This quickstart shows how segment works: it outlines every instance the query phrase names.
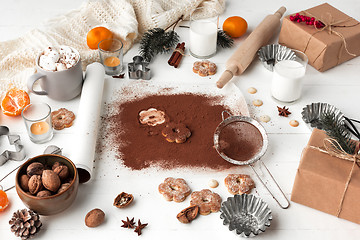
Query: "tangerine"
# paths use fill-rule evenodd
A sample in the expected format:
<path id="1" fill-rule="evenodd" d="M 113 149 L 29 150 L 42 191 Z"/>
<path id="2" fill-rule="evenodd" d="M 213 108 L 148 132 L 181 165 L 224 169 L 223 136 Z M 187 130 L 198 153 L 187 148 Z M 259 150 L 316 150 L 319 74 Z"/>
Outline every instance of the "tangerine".
<path id="1" fill-rule="evenodd" d="M 226 19 L 223 24 L 223 31 L 224 31 L 230 36 L 234 38 L 235 38 L 239 37 L 246 33 L 248 25 L 246 21 L 246 20 L 241 17 L 237 16 L 233 16 Z"/>
<path id="2" fill-rule="evenodd" d="M 2 112 L 6 115 L 11 116 L 16 116 L 20 115 L 22 110 L 26 106 L 30 103 L 30 99 L 28 93 L 25 91 L 20 89 L 14 88 L 9 89 L 6 94 L 1 103 Z"/>
<path id="3" fill-rule="evenodd" d="M 9 203 L 9 201 L 6 193 L 2 190 L 0 190 L 0 212 L 4 210 L 5 210 Z"/>
<path id="4" fill-rule="evenodd" d="M 108 29 L 104 27 L 95 27 L 88 32 L 87 37 L 87 44 L 89 48 L 94 50 L 98 48 L 98 46 L 99 42 L 105 39 L 109 39 L 113 38 L 113 33 Z M 110 40 L 108 44 L 105 44 L 101 47 L 105 50 L 109 50 L 111 46 L 111 43 Z"/>

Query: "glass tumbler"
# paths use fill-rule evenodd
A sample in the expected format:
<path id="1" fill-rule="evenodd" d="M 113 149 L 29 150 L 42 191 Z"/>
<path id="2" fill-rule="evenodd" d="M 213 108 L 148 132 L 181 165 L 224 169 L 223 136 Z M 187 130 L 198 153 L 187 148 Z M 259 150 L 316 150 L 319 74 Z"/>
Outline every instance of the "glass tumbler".
<path id="1" fill-rule="evenodd" d="M 214 11 L 211 15 L 213 17 L 204 18 L 204 8 L 200 7 L 195 9 L 190 16 L 190 43 L 189 47 L 191 55 L 197 58 L 204 59 L 209 58 L 215 55 L 216 51 L 217 43 L 217 36 L 218 26 L 219 14 Z"/>
<path id="2" fill-rule="evenodd" d="M 281 102 L 290 103 L 298 100 L 301 96 L 303 81 L 305 74 L 308 61 L 307 56 L 303 52 L 295 50 L 291 50 L 295 53 L 295 57 L 293 59 L 289 59 L 283 60 L 276 62 L 273 70 L 273 74 L 271 86 L 271 93 L 273 97 L 277 100 Z"/>

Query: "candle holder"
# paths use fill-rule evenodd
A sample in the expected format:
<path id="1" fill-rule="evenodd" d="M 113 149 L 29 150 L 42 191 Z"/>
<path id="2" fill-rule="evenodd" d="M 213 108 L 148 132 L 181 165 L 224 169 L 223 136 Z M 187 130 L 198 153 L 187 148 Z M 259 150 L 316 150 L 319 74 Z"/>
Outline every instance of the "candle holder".
<path id="1" fill-rule="evenodd" d="M 24 121 L 29 137 L 31 141 L 38 144 L 47 142 L 51 140 L 53 136 L 53 130 L 51 118 L 51 109 L 49 105 L 45 103 L 33 103 L 28 105 L 23 109 L 22 113 L 22 117 Z"/>
<path id="2" fill-rule="evenodd" d="M 102 63 L 105 69 L 106 74 L 109 75 L 118 75 L 122 72 L 123 68 L 123 44 L 120 40 L 116 39 L 106 39 L 101 41 L 98 45 L 101 63 Z"/>

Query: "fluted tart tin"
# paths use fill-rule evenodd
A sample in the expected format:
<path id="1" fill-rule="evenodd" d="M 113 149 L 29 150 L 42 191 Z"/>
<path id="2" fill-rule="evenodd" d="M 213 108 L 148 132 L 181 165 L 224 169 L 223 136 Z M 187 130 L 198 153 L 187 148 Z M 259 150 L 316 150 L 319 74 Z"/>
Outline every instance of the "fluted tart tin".
<path id="1" fill-rule="evenodd" d="M 302 118 L 304 122 L 308 125 L 310 129 L 314 128 L 323 129 L 323 128 L 319 120 L 320 120 L 322 115 L 326 113 L 333 113 L 335 116 L 336 121 L 345 124 L 345 120 L 344 115 L 341 111 L 334 106 L 327 103 L 323 103 L 317 102 L 319 103 L 312 103 L 304 107 L 302 113 Z"/>
<path id="2" fill-rule="evenodd" d="M 265 231 L 268 226 L 269 228 L 272 218 L 272 214 L 269 208 L 267 203 L 251 194 L 244 194 L 240 195 L 234 195 L 233 197 L 229 197 L 226 201 L 223 202 L 220 210 L 221 212 L 220 218 L 223 219 L 223 225 L 228 225 L 230 231 L 235 230 L 236 234 L 242 237 L 250 237 L 255 236 Z"/>
<path id="3" fill-rule="evenodd" d="M 279 44 L 270 44 L 272 45 L 267 45 L 263 47 L 258 50 L 258 55 L 260 60 L 264 66 L 264 67 L 270 71 L 273 71 L 273 68 L 276 62 L 283 60 L 294 60 L 296 56 L 295 55 L 294 51 L 293 51 L 285 46 L 283 46 Z"/>

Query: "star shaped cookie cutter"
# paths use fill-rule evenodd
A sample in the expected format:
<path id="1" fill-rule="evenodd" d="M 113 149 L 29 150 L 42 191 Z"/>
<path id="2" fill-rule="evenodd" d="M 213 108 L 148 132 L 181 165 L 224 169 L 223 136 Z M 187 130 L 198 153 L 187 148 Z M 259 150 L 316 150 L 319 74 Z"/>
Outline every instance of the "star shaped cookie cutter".
<path id="1" fill-rule="evenodd" d="M 0 136 L 5 135 L 6 135 L 9 141 L 10 145 L 14 145 L 16 151 L 12 151 L 6 150 L 0 155 L 0 166 L 1 166 L 9 160 L 20 161 L 24 159 L 25 158 L 25 154 L 24 147 L 21 143 L 19 135 L 10 135 L 9 132 L 9 128 L 5 126 L 0 126 Z"/>
<path id="2" fill-rule="evenodd" d="M 151 73 L 149 68 L 147 68 L 147 67 L 149 63 L 145 61 L 144 61 L 143 57 L 139 56 L 135 56 L 134 58 L 133 56 L 133 62 L 129 63 L 128 66 L 129 78 L 132 79 L 138 79 L 149 80 L 151 77 Z"/>

